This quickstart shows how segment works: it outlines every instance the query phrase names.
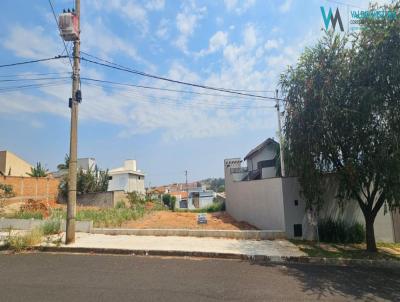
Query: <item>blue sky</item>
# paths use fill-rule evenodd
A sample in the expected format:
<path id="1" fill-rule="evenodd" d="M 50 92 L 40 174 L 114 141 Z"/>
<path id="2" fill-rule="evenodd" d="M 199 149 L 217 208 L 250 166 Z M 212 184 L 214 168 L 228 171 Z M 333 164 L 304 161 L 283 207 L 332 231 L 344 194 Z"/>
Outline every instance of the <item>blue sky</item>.
<path id="1" fill-rule="evenodd" d="M 81 12 L 81 49 L 90 54 L 143 71 L 172 78 L 206 85 L 236 89 L 273 91 L 277 86 L 279 75 L 289 65 L 294 64 L 304 47 L 311 45 L 322 35 L 323 22 L 319 6 L 345 9 L 345 6 L 324 0 L 263 0 L 185 1 L 83 0 Z M 83 101 L 79 109 L 79 157 L 94 157 L 101 168 L 114 168 L 122 165 L 123 159 L 136 158 L 139 168 L 147 174 L 146 185 L 152 185 L 184 181 L 184 170 L 188 170 L 189 181 L 223 176 L 223 158 L 242 157 L 252 148 L 268 137 L 276 137 L 277 122 L 273 102 L 211 96 L 205 96 L 138 89 L 121 86 L 99 85 L 82 81 Z M 51 80 L 52 85 L 20 90 L 0 91 L 0 149 L 10 150 L 32 163 L 40 161 L 53 171 L 69 149 L 69 109 L 67 103 L 71 90 L 70 79 Z M 0 64 L 54 56 L 63 53 L 64 47 L 58 34 L 48 1 L 4 0 L 2 4 L 0 43 Z M 83 62 L 81 68 L 81 77 L 183 90 L 188 88 L 109 69 Z M 55 61 L 0 69 L 0 80 L 23 75 L 28 78 L 39 77 L 28 73 L 67 73 L 70 69 L 68 60 Z M 57 13 L 73 5 L 73 0 L 52 0 Z M 343 2 L 365 9 L 369 1 L 353 0 Z M 31 82 L 0 82 L 0 88 L 30 84 Z M 68 73 L 46 77 L 68 77 Z"/>

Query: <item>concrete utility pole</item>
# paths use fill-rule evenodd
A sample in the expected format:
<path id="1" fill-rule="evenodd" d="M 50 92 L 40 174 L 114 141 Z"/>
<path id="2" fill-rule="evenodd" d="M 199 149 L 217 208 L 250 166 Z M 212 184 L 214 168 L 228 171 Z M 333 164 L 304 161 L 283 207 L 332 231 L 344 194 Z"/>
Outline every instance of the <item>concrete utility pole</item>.
<path id="1" fill-rule="evenodd" d="M 77 180 L 77 137 L 78 115 L 78 105 L 80 100 L 76 98 L 80 87 L 80 58 L 79 60 L 80 52 L 80 38 L 74 42 L 73 57 L 74 63 L 73 61 L 72 91 L 71 114 L 70 143 L 70 148 L 69 171 L 67 214 L 66 233 L 66 244 L 75 242 L 75 226 L 76 204 Z M 75 0 L 75 13 L 78 19 L 78 29 L 80 34 L 80 0 Z"/>
<path id="2" fill-rule="evenodd" d="M 284 177 L 285 177 L 285 173 L 284 156 L 283 143 L 281 125 L 281 115 L 279 102 L 278 95 L 278 90 L 276 90 L 276 103 L 278 122 L 278 130 L 280 149 L 280 154 L 281 172 L 281 176 Z"/>

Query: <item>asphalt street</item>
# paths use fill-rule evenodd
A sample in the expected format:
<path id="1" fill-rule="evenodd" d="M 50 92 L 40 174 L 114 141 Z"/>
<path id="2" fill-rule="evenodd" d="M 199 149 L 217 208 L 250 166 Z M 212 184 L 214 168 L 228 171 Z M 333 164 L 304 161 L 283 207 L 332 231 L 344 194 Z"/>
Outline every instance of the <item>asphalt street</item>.
<path id="1" fill-rule="evenodd" d="M 267 265 L 253 264 L 246 261 L 229 260 L 197 259 L 127 256 L 62 254 L 40 253 L 28 253 L 24 254 L 0 254 L 0 301 L 83 301 L 87 302 L 98 301 L 258 301 L 400 301 L 400 272 L 397 270 L 355 267 L 342 267 L 311 265 Z"/>

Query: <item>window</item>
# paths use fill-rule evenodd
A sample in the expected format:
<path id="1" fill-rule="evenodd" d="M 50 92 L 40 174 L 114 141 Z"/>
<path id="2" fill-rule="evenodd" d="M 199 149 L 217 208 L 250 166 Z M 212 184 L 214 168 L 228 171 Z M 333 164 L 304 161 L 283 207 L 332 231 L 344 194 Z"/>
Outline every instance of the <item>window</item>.
<path id="1" fill-rule="evenodd" d="M 295 200 L 294 201 L 294 205 L 297 206 L 298 206 L 299 203 L 297 199 Z"/>
<path id="2" fill-rule="evenodd" d="M 294 224 L 294 237 L 302 237 L 302 224 Z"/>
<path id="3" fill-rule="evenodd" d="M 138 180 L 142 179 L 141 178 L 141 176 L 138 176 Z"/>
<path id="4" fill-rule="evenodd" d="M 112 176 L 110 176 L 109 175 L 108 180 L 112 180 Z"/>

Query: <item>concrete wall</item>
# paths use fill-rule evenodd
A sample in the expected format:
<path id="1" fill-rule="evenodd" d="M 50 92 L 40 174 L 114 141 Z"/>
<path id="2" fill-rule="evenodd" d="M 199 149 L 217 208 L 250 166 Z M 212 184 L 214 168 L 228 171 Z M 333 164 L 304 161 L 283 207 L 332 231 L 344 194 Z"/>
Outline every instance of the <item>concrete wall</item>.
<path id="1" fill-rule="evenodd" d="M 285 231 L 284 207 L 283 204 L 282 183 L 281 178 L 273 178 L 250 181 L 234 181 L 229 167 L 225 167 L 226 210 L 229 214 L 238 221 L 245 221 L 255 226 L 260 229 L 267 230 L 278 230 Z"/>
<path id="2" fill-rule="evenodd" d="M 282 230 L 286 232 L 288 238 L 294 238 L 294 224 L 302 224 L 302 238 L 307 239 L 315 239 L 315 226 L 310 224 L 312 215 L 306 212 L 306 204 L 300 193 L 301 189 L 296 177 L 279 178 L 273 178 L 250 181 L 235 181 L 235 175 L 231 173 L 231 169 L 225 162 L 225 176 L 226 206 L 227 212 L 237 220 L 241 221 L 245 221 L 261 229 L 268 230 Z M 319 219 L 331 217 L 334 219 L 342 219 L 348 223 L 358 222 L 365 225 L 365 221 L 362 213 L 356 201 L 346 201 L 342 209 L 336 199 L 338 186 L 334 181 L 330 180 L 325 187 L 323 198 L 325 202 L 319 214 Z M 375 236 L 377 241 L 386 242 L 394 242 L 400 234 L 400 213 L 394 220 L 391 213 L 384 213 L 383 207 L 378 213 L 375 222 Z"/>
<path id="3" fill-rule="evenodd" d="M 89 193 L 78 195 L 77 198 L 77 204 L 81 206 L 91 206 L 103 208 L 112 208 L 120 201 L 128 202 L 127 196 L 124 191 L 112 191 L 110 192 Z"/>
<path id="4" fill-rule="evenodd" d="M 48 204 L 56 203 L 58 195 L 59 180 L 54 178 L 39 178 L 27 177 L 5 176 L 0 176 L 0 183 L 11 185 L 16 196 L 8 199 L 11 201 L 25 201 L 29 199 L 40 200 L 44 201 L 50 203 Z"/>
<path id="5" fill-rule="evenodd" d="M 16 176 L 25 176 L 26 178 L 27 174 L 25 173 L 30 173 L 32 165 L 28 163 L 11 152 L 9 151 L 0 151 L 0 171 L 3 175 Z M 10 170 L 11 174 L 9 175 Z"/>

